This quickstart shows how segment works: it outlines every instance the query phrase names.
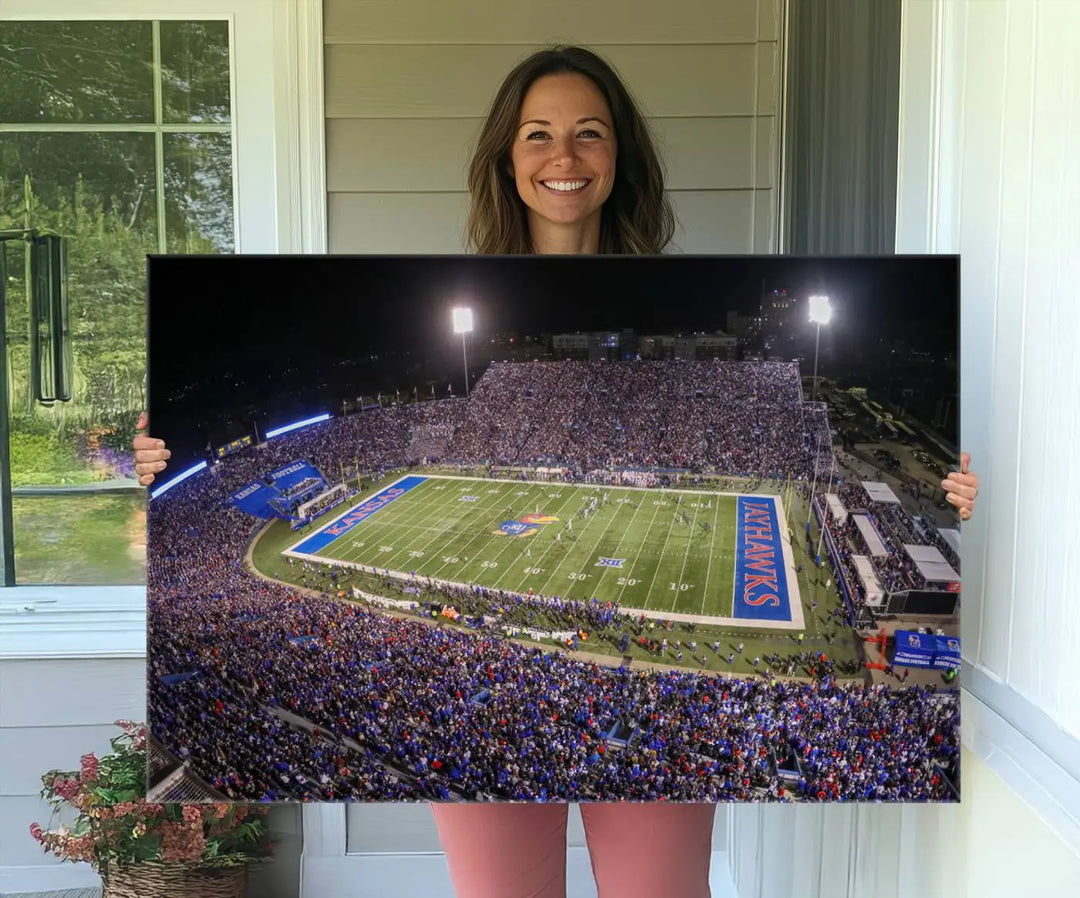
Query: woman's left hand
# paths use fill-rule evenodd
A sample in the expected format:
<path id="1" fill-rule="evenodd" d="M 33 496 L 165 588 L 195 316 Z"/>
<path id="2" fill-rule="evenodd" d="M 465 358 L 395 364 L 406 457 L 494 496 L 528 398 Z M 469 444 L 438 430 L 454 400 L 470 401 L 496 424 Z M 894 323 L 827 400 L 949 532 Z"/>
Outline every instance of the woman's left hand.
<path id="1" fill-rule="evenodd" d="M 961 520 L 970 520 L 978 492 L 979 480 L 977 475 L 969 472 L 970 458 L 969 453 L 961 453 L 960 472 L 952 472 L 941 483 L 942 489 L 946 490 L 946 499 L 949 503 L 958 508 Z"/>

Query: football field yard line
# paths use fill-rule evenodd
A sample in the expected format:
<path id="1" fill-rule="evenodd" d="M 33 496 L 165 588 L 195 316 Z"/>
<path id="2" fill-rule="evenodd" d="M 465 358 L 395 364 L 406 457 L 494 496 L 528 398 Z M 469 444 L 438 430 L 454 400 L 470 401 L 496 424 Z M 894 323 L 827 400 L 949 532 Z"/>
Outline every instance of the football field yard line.
<path id="1" fill-rule="evenodd" d="M 408 539 L 408 545 L 404 548 L 395 550 L 394 554 L 382 560 L 382 568 L 400 570 L 398 559 L 400 552 L 408 553 L 414 544 L 418 534 L 410 531 L 425 531 L 429 529 L 425 523 L 426 517 L 419 522 L 413 523 L 408 509 L 411 503 L 405 501 L 393 517 L 379 522 L 378 526 L 372 527 L 369 534 L 362 540 L 356 539 L 352 541 L 352 545 L 357 551 L 357 557 L 369 554 L 360 550 L 368 548 L 372 542 L 400 546 L 402 541 Z M 421 498 L 422 492 L 425 502 L 427 496 L 432 490 L 423 488 L 431 481 L 425 481 L 417 491 L 417 496 L 412 497 L 414 501 Z M 359 534 L 361 528 L 356 528 L 353 532 Z M 364 546 L 359 546 L 358 542 L 364 542 Z"/>
<path id="2" fill-rule="evenodd" d="M 435 553 L 436 557 L 444 552 L 450 552 L 449 557 L 463 559 L 464 550 L 469 544 L 464 546 L 458 545 L 463 533 L 453 527 L 447 527 L 444 522 L 443 531 L 448 536 Z M 498 483 L 497 500 L 490 505 L 481 501 L 480 510 L 486 512 L 495 512 L 497 506 L 501 506 L 503 501 L 509 500 L 512 507 L 514 498 L 513 491 L 521 484 L 511 483 Z M 437 577 L 442 573 L 443 569 L 449 562 L 444 562 L 431 577 Z M 454 493 L 454 487 L 462 481 L 448 481 L 449 484 L 454 484 L 449 492 Z M 532 483 L 521 500 L 529 499 Z M 463 492 L 459 486 L 456 492 L 460 494 Z M 463 564 L 459 559 L 458 564 Z"/>
<path id="3" fill-rule="evenodd" d="M 610 520 L 601 533 L 594 544 L 592 551 L 586 557 L 586 563 L 591 560 L 592 556 L 595 555 L 597 550 L 611 526 L 615 521 L 618 513 L 612 508 Z M 597 591 L 598 590 L 604 571 L 598 579 L 595 585 Z M 586 591 L 595 593 L 594 588 Z"/>
<path id="4" fill-rule="evenodd" d="M 649 588 L 647 592 L 648 597 L 647 601 L 651 602 L 651 600 L 655 586 L 656 579 L 663 565 L 663 561 L 673 525 L 676 516 L 672 515 L 662 548 L 661 549 L 657 565 Z M 657 511 L 664 506 L 658 504 Z M 661 490 L 661 496 L 665 495 Z M 646 536 L 647 538 L 649 530 L 647 531 Z M 650 522 L 650 532 L 652 525 Z"/>
<path id="5" fill-rule="evenodd" d="M 408 553 L 407 557 L 416 558 L 410 553 L 414 551 L 422 551 L 424 555 L 418 557 L 438 556 L 441 550 L 433 550 L 432 544 L 425 535 L 430 532 L 446 534 L 446 528 L 438 526 L 438 519 L 434 527 L 426 523 L 434 517 L 444 520 L 447 516 L 451 515 L 454 504 L 462 502 L 461 493 L 456 496 L 453 490 L 445 490 L 445 496 L 440 496 L 438 501 L 433 498 L 428 499 L 426 493 L 441 492 L 432 488 L 427 491 L 423 497 L 417 495 L 416 499 L 431 503 L 426 513 L 420 519 L 420 523 L 401 523 L 396 525 L 405 528 L 400 535 L 395 534 L 390 538 L 397 542 L 408 537 L 409 541 L 402 551 Z M 384 566 L 391 569 L 404 570 L 404 568 L 393 566 L 397 556 L 396 553 Z M 482 502 L 465 504 L 482 506 Z M 469 509 L 465 511 L 466 516 L 475 509 Z M 420 548 L 416 549 L 418 538 L 420 542 Z M 413 514 L 411 510 L 404 514 Z M 410 510 L 411 505 L 405 507 Z"/>
<path id="6" fill-rule="evenodd" d="M 576 488 L 570 485 L 564 485 L 568 493 L 567 498 L 562 501 L 557 510 L 557 514 L 552 515 L 560 518 L 558 524 L 565 524 L 565 518 L 561 517 L 565 508 L 574 500 Z M 529 558 L 530 563 L 529 567 L 542 567 L 543 562 L 554 547 L 556 541 L 552 539 L 549 546 L 545 549 L 539 560 Z M 527 583 L 523 583 L 516 588 L 512 586 L 501 586 L 500 584 L 505 572 L 495 581 L 495 588 L 503 588 L 518 592 L 527 592 Z M 543 524 L 537 536 L 545 533 Z M 545 595 L 543 589 L 534 591 L 538 594 Z M 529 537 L 528 540 L 531 546 L 535 537 Z M 514 539 L 508 537 L 508 541 Z"/>
<path id="7" fill-rule="evenodd" d="M 524 537 L 506 534 L 503 538 L 503 544 L 498 550 L 493 560 L 497 562 L 509 551 L 517 547 L 519 556 L 511 561 L 516 564 L 524 557 L 523 548 L 531 550 L 531 547 L 544 532 L 544 528 L 549 525 L 536 525 L 540 528 L 533 535 Z M 493 582 L 492 589 L 506 589 L 516 592 L 522 592 L 522 584 L 502 586 L 502 581 L 513 568 L 507 567 L 501 571 Z M 536 511 L 541 505 L 534 496 L 521 497 L 522 502 L 534 506 L 534 510 L 515 515 L 518 519 L 529 514 L 544 514 L 559 517 L 546 511 Z M 540 493 L 541 497 L 548 501 L 557 501 L 545 493 Z M 549 488 L 548 486 L 540 486 L 541 490 Z M 560 513 L 565 502 L 559 506 Z M 559 490 L 559 486 L 553 488 Z M 532 561 L 531 557 L 527 560 Z"/>
<path id="8" fill-rule="evenodd" d="M 351 548 L 355 548 L 357 554 L 351 559 L 360 564 L 368 563 L 388 569 L 401 570 L 397 560 L 400 552 L 408 553 L 416 543 L 418 531 L 422 539 L 422 534 L 432 529 L 424 521 L 447 505 L 445 500 L 435 504 L 434 508 L 417 523 L 412 523 L 412 512 L 408 510 L 413 503 L 409 501 L 404 502 L 393 519 L 384 519 L 365 531 L 358 527 L 350 534 L 364 535 L 364 540 L 353 539 Z M 409 544 L 405 548 L 380 561 L 376 555 L 371 561 L 361 561 L 361 556 L 367 557 L 371 555 L 369 549 L 372 543 L 400 545 L 401 541 L 407 539 Z M 426 497 L 432 490 L 424 490 L 422 484 L 417 496 L 412 497 L 413 502 L 423 493 L 425 501 L 430 501 Z M 356 545 L 361 541 L 365 542 L 363 546 Z"/>
<path id="9" fill-rule="evenodd" d="M 652 518 L 646 527 L 641 538 L 638 541 L 638 555 L 643 557 L 642 548 L 654 523 L 661 506 L 657 505 L 654 509 L 654 513 Z M 619 593 L 617 600 L 621 607 L 623 594 L 628 586 L 625 582 Z M 646 593 L 645 600 L 643 604 L 643 610 L 648 608 L 649 600 L 648 590 Z M 645 500 L 643 495 L 642 501 L 635 510 L 634 518 L 637 514 Z M 630 571 L 627 575 L 626 579 L 628 582 L 635 567 L 632 564 Z M 637 563 L 636 557 L 634 564 Z"/>
<path id="10" fill-rule="evenodd" d="M 453 513 L 454 502 L 463 503 L 462 497 L 469 494 L 467 489 L 453 488 L 456 484 L 447 483 L 451 488 L 446 493 L 457 498 L 441 503 L 436 510 L 443 516 L 436 528 L 443 536 L 437 547 L 433 545 L 429 547 L 432 558 L 437 559 L 441 557 L 462 557 L 455 544 L 462 535 L 462 529 L 447 525 L 447 520 Z M 478 485 L 475 491 L 479 496 L 482 490 L 486 490 L 485 495 L 489 494 L 494 498 L 490 502 L 483 498 L 478 503 L 465 503 L 471 506 L 465 513 L 462 525 L 466 527 L 478 526 L 480 522 L 476 519 L 494 512 L 507 499 L 507 490 L 500 485 L 493 488 Z M 449 563 L 444 561 L 439 567 L 439 571 Z M 449 556 L 444 556 L 443 552 L 449 552 Z"/>
<path id="11" fill-rule="evenodd" d="M 359 548 L 368 549 L 372 542 L 381 543 L 386 537 L 386 543 L 391 539 L 404 539 L 410 531 L 428 532 L 431 528 L 424 524 L 409 523 L 410 516 L 415 513 L 415 509 L 398 512 L 400 519 L 388 524 L 374 527 L 365 536 L 365 546 Z M 435 504 L 421 520 L 425 521 L 436 515 L 446 518 L 455 513 L 451 512 L 454 504 L 461 501 L 462 491 L 448 490 L 446 498 Z M 381 561 L 376 557 L 370 560 L 361 560 L 360 556 L 369 556 L 371 552 L 358 550 L 357 554 L 353 560 L 357 563 L 390 569 L 389 557 Z M 450 540 L 454 539 L 457 534 L 454 528 L 450 528 Z M 410 547 L 416 545 L 415 534 L 409 543 Z M 402 509 L 410 509 L 411 503 L 403 503 Z M 438 532 L 447 533 L 446 528 L 438 528 Z M 359 533 L 361 528 L 356 528 L 352 533 Z M 394 570 L 401 570 L 400 566 L 394 566 Z M 482 507 L 485 503 L 476 503 Z M 465 511 L 466 517 L 470 511 Z M 396 552 L 393 558 L 398 557 Z"/>
<path id="12" fill-rule="evenodd" d="M 734 526 L 732 542 L 734 549 L 734 557 L 732 562 L 733 568 L 732 577 L 733 581 L 731 599 L 731 617 L 736 620 L 736 590 L 739 579 L 738 563 L 739 557 L 739 548 L 738 544 L 739 532 L 739 502 L 736 498 L 734 510 Z"/>
<path id="13" fill-rule="evenodd" d="M 462 576 L 453 578 L 458 582 L 474 582 L 464 575 L 469 563 L 464 554 L 466 550 L 470 550 L 475 554 L 477 550 L 471 548 L 475 542 L 484 536 L 491 537 L 490 531 L 479 531 L 462 544 L 457 545 L 455 541 L 460 538 L 463 534 L 453 528 L 448 528 L 450 532 L 450 539 L 438 550 L 440 555 L 445 551 L 447 546 L 452 546 L 451 556 L 461 559 L 458 563 L 466 562 L 461 569 Z M 496 501 L 489 506 L 486 502 L 480 505 L 481 510 L 494 512 L 508 497 L 510 491 L 509 487 L 496 495 Z M 447 562 L 443 562 L 431 576 L 435 579 L 440 579 L 443 569 L 447 566 Z M 523 501 L 531 501 L 529 494 L 532 490 L 526 490 L 526 497 L 521 497 Z"/>
<path id="14" fill-rule="evenodd" d="M 629 534 L 633 533 L 634 522 L 642 504 L 636 504 L 631 519 L 622 534 L 613 551 L 613 558 L 621 553 L 623 543 Z M 632 579 L 630 575 L 633 567 L 633 559 L 627 570 L 621 568 L 615 569 L 623 572 L 624 582 L 615 600 L 615 604 L 621 604 L 622 595 L 626 588 L 628 580 Z M 597 584 L 597 589 L 599 589 L 608 573 L 609 569 L 602 570 L 600 579 Z M 618 517 L 619 509 L 623 508 L 623 503 L 615 501 L 616 511 L 615 513 Z M 629 498 L 621 496 L 617 498 Z"/>
<path id="15" fill-rule="evenodd" d="M 577 536 L 571 541 L 575 545 L 572 545 L 568 548 L 563 558 L 558 561 L 538 592 L 542 595 L 548 595 L 547 589 L 549 584 L 554 580 L 567 561 L 574 556 L 576 549 Z M 574 498 L 579 498 L 585 494 L 585 487 L 574 487 Z M 566 520 L 572 523 L 574 516 L 572 512 Z M 580 524 L 579 533 L 582 533 L 586 525 Z M 564 594 L 569 592 L 569 590 L 563 590 Z"/>
<path id="16" fill-rule="evenodd" d="M 709 557 L 705 581 L 705 585 L 701 607 L 701 614 L 705 615 L 705 604 L 708 599 L 708 584 L 711 572 L 711 565 L 716 549 L 715 541 L 717 535 L 716 522 L 718 517 L 720 502 L 717 500 L 712 527 L 712 538 L 710 542 L 710 546 Z"/>
<path id="17" fill-rule="evenodd" d="M 670 612 L 675 613 L 675 607 L 678 603 L 687 561 L 691 549 L 693 538 L 693 527 L 696 520 L 697 508 L 695 508 L 690 525 L 690 535 L 685 552 L 683 554 L 683 559 L 678 580 L 677 579 L 676 585 L 675 595 Z M 710 539 L 710 549 L 713 546 Z M 681 512 L 681 503 L 677 503 L 680 507 Z"/>

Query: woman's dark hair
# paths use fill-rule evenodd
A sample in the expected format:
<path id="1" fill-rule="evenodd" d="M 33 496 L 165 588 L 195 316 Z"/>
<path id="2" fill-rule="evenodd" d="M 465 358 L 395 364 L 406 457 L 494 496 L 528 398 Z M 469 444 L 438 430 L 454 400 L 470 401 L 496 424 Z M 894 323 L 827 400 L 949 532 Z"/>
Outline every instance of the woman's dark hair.
<path id="1" fill-rule="evenodd" d="M 604 95 L 612 114 L 617 146 L 614 183 L 609 197 L 602 207 L 599 252 L 621 254 L 657 254 L 663 251 L 674 235 L 674 215 L 664 191 L 664 170 L 645 117 L 613 68 L 593 52 L 580 47 L 557 46 L 534 53 L 511 70 L 498 91 L 487 116 L 467 174 L 471 201 L 467 230 L 470 249 L 481 254 L 527 254 L 532 252 L 525 209 L 510 171 L 510 152 L 525 95 L 536 80 L 547 75 L 573 73 L 588 77 Z"/>

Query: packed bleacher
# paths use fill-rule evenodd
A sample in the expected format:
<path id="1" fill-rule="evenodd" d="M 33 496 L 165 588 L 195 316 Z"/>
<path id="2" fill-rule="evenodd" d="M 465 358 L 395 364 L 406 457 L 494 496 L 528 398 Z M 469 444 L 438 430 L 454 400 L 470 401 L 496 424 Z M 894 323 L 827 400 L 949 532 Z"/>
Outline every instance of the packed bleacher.
<path id="1" fill-rule="evenodd" d="M 244 549 L 259 524 L 227 503 L 231 490 L 295 458 L 309 458 L 329 476 L 341 466 L 384 472 L 425 459 L 551 462 L 714 465 L 722 470 L 759 476 L 808 473 L 807 426 L 790 366 L 763 366 L 760 378 L 740 377 L 724 363 L 637 363 L 641 365 L 494 365 L 469 398 L 372 411 L 314 426 L 227 459 L 154 500 L 149 517 L 148 604 L 148 707 L 152 733 L 211 786 L 233 798 L 264 800 L 746 800 L 794 797 L 800 800 L 950 800 L 938 769 L 955 781 L 959 762 L 958 704 L 955 691 L 839 684 L 826 664 L 812 681 L 726 678 L 681 671 L 613 669 L 504 638 L 491 626 L 474 631 L 415 617 L 395 617 L 336 599 L 324 573 L 309 592 L 257 577 L 243 569 Z M 797 752 L 804 776 L 785 788 L 770 766 L 770 753 Z M 568 623 L 612 624 L 606 609 L 576 605 L 564 612 Z M 606 735 L 618 724 L 632 734 L 626 744 L 611 743 Z M 670 414 L 659 400 L 634 408 L 653 394 L 674 400 L 679 414 Z M 725 427 L 752 443 L 741 449 Z M 590 428 L 588 414 L 613 425 Z M 532 597 L 520 613 L 541 610 Z M 701 413 L 692 425 L 679 417 Z M 626 432 L 616 444 L 615 423 Z"/>
<path id="2" fill-rule="evenodd" d="M 797 363 L 733 362 L 717 361 L 646 361 L 595 363 L 580 361 L 508 363 L 492 365 L 474 388 L 464 420 L 447 447 L 446 458 L 458 461 L 485 459 L 497 465 L 565 465 L 579 472 L 615 467 L 710 470 L 737 476 L 758 476 L 776 479 L 809 477 L 824 411 L 803 408 Z"/>

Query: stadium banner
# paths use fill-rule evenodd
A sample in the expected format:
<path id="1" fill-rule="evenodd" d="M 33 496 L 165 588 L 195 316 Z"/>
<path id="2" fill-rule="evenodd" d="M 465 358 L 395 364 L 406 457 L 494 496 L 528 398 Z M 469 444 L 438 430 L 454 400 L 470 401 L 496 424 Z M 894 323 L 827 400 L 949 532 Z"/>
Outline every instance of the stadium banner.
<path id="1" fill-rule="evenodd" d="M 321 473 L 305 459 L 298 459 L 270 473 L 266 478 L 281 493 L 286 494 L 294 487 L 306 480 L 311 479 L 323 480 Z"/>
<path id="2" fill-rule="evenodd" d="M 734 591 L 733 616 L 740 619 L 786 621 L 791 619 L 791 615 L 776 504 L 772 499 L 740 496 L 737 505 L 736 565 Z"/>
<path id="3" fill-rule="evenodd" d="M 349 532 L 362 522 L 388 504 L 426 481 L 426 477 L 413 475 L 406 477 L 365 500 L 310 537 L 293 547 L 291 551 L 302 554 L 312 554 L 320 551 L 339 537 Z"/>
<path id="4" fill-rule="evenodd" d="M 934 663 L 935 668 L 946 670 L 960 669 L 961 664 L 961 657 L 960 638 L 952 636 L 935 636 L 936 652 Z"/>
<path id="5" fill-rule="evenodd" d="M 932 634 L 920 633 L 913 631 L 897 630 L 894 635 L 895 646 L 892 662 L 893 667 L 933 668 L 937 649 L 936 637 Z"/>
<path id="6" fill-rule="evenodd" d="M 279 493 L 274 487 L 268 487 L 259 481 L 255 481 L 234 492 L 230 497 L 230 503 L 241 511 L 250 515 L 264 519 L 268 519 L 277 515 L 270 505 L 270 500 L 279 498 Z"/>

